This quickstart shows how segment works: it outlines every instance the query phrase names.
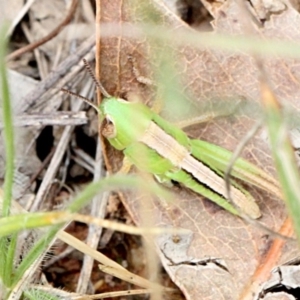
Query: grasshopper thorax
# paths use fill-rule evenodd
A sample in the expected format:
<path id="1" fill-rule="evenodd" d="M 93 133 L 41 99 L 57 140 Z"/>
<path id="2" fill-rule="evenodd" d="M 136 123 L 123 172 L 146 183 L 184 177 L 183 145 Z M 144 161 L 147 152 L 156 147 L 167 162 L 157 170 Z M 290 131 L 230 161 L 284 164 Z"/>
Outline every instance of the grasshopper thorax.
<path id="1" fill-rule="evenodd" d="M 99 108 L 100 114 L 102 133 L 108 140 L 112 146 L 119 150 L 123 150 L 131 144 L 139 140 L 147 129 L 152 119 L 152 111 L 144 105 L 139 103 L 132 103 L 119 98 L 111 97 L 103 100 Z"/>

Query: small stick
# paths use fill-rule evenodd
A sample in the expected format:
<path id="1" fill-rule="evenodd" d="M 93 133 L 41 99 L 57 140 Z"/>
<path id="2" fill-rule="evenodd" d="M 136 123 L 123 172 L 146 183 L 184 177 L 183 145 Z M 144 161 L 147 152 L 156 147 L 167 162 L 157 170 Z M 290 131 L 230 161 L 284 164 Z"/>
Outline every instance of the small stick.
<path id="1" fill-rule="evenodd" d="M 78 0 L 73 0 L 69 11 L 67 15 L 63 21 L 52 31 L 47 35 L 39 40 L 38 40 L 23 47 L 13 52 L 6 57 L 6 61 L 10 61 L 25 53 L 30 51 L 38 47 L 47 42 L 59 34 L 64 27 L 70 22 L 78 4 Z"/>

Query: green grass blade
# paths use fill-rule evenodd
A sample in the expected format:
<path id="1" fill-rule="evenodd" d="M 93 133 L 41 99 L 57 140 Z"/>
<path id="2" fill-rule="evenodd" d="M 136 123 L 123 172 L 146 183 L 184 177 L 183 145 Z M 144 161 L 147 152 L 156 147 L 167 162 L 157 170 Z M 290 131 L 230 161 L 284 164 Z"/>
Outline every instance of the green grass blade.
<path id="1" fill-rule="evenodd" d="M 6 51 L 7 41 L 5 37 L 6 36 L 4 28 L 3 30 L 2 28 L 0 36 L 0 72 L 1 88 L 2 108 L 3 119 L 4 129 L 4 136 L 6 159 L 6 166 L 4 186 L 4 194 L 2 215 L 5 216 L 9 215 L 10 208 L 12 195 L 13 178 L 14 170 L 14 134 L 12 116 L 12 111 L 9 92 L 8 82 L 7 78 L 5 57 Z"/>
<path id="2" fill-rule="evenodd" d="M 265 84 L 263 87 L 263 101 L 265 108 L 265 116 L 268 129 L 272 153 L 277 171 L 283 194 L 290 217 L 291 216 L 298 239 L 300 242 L 300 177 L 292 146 L 289 139 L 286 123 L 282 110 L 273 94 Z"/>
<path id="3" fill-rule="evenodd" d="M 2 116 L 4 127 L 4 133 L 5 155 L 6 160 L 3 198 L 2 217 L 8 216 L 10 214 L 10 210 L 12 198 L 12 194 L 14 170 L 14 134 L 12 116 L 12 111 L 9 90 L 6 68 L 5 58 L 7 45 L 6 34 L 6 28 L 2 27 L 0 34 L 0 79 L 2 106 Z M 14 265 L 14 256 L 17 243 L 17 235 L 12 235 L 9 242 L 6 238 L 0 240 L 1 248 L 6 248 L 6 251 L 0 254 L 0 261 L 3 261 L 2 267 L 1 278 L 6 287 L 10 286 L 11 282 Z"/>
<path id="4" fill-rule="evenodd" d="M 47 212 L 27 213 L 16 215 L 9 216 L 5 218 L 0 218 L 0 238 L 11 234 L 17 232 L 27 229 L 40 228 L 40 227 L 49 226 L 56 224 L 63 223 L 69 220 L 68 216 L 69 215 L 63 212 L 56 211 L 52 212 Z"/>
<path id="5" fill-rule="evenodd" d="M 16 271 L 13 280 L 12 287 L 16 286 L 24 275 L 24 274 L 27 270 L 33 266 L 38 266 L 42 259 L 43 259 L 43 255 L 46 251 L 48 249 L 51 247 L 56 234 L 61 227 L 61 225 L 56 225 L 50 229 L 46 234 L 39 239 L 29 251 L 26 256 L 22 261 Z"/>
<path id="6" fill-rule="evenodd" d="M 114 190 L 119 188 L 124 189 L 140 189 L 147 192 L 163 197 L 167 200 L 171 199 L 171 194 L 160 187 L 156 183 L 151 184 L 133 176 L 124 176 L 118 175 L 116 176 L 109 177 L 100 181 L 91 183 L 75 198 L 73 202 L 69 205 L 68 210 L 72 212 L 76 212 L 84 206 L 97 194 L 106 190 Z M 52 244 L 54 239 L 57 232 L 62 228 L 60 224 L 50 228 L 48 232 L 42 237 L 35 244 L 29 251 L 27 255 L 23 260 L 16 271 L 16 274 L 14 278 L 13 285 L 14 286 L 18 283 L 28 268 L 37 261 L 41 260 L 41 256 L 45 248 L 49 248 Z"/>
<path id="7" fill-rule="evenodd" d="M 6 258 L 4 266 L 5 271 L 4 274 L 3 280 L 6 284 L 7 287 L 11 287 L 12 281 L 12 276 L 14 272 L 14 267 L 15 251 L 17 246 L 18 238 L 18 234 L 13 234 L 10 238 L 9 245 L 7 251 L 5 252 Z"/>
<path id="8" fill-rule="evenodd" d="M 126 175 L 116 175 L 104 179 L 100 181 L 89 184 L 87 188 L 79 194 L 69 206 L 68 208 L 71 212 L 75 212 L 87 204 L 90 199 L 102 191 L 109 191 L 118 189 L 139 189 L 143 191 L 149 192 L 151 194 L 155 194 L 166 199 L 167 200 L 172 198 L 171 194 L 153 182 L 153 183 L 149 184 L 149 182 L 146 183 L 142 180 L 137 177 Z"/>
<path id="9" fill-rule="evenodd" d="M 69 211 L 75 212 L 87 204 L 88 201 L 98 193 L 107 190 L 113 190 L 118 188 L 129 189 L 144 187 L 143 190 L 148 190 L 150 194 L 151 192 L 166 198 L 170 198 L 170 194 L 154 183 L 146 186 L 145 182 L 136 177 L 130 176 L 114 176 L 102 180 L 98 182 L 92 183 L 77 196 L 69 207 Z M 30 229 L 43 227 L 66 222 L 69 221 L 69 214 L 66 212 L 55 211 L 53 212 L 47 212 L 27 213 L 9 216 L 0 219 L 0 238 L 25 229 Z"/>
<path id="10" fill-rule="evenodd" d="M 7 282 L 5 266 L 6 264 L 6 255 L 5 255 L 7 252 L 9 241 L 7 237 L 4 237 L 0 239 L 0 253 L 1 265 L 4 267 L 0 267 L 0 281 L 2 285 L 3 286 L 0 286 L 2 293 L 4 293 L 3 288 L 4 290 L 4 285 L 7 286 L 8 286 L 9 282 Z"/>
<path id="11" fill-rule="evenodd" d="M 37 299 L 44 300 L 59 300 L 64 299 L 58 296 L 54 295 L 55 291 L 54 289 L 53 294 L 50 294 L 50 290 L 49 288 L 49 292 L 32 288 L 24 292 L 24 296 L 29 300 L 39 300 Z M 60 292 L 63 293 L 63 292 L 64 291 Z M 66 294 L 65 296 L 67 296 Z"/>

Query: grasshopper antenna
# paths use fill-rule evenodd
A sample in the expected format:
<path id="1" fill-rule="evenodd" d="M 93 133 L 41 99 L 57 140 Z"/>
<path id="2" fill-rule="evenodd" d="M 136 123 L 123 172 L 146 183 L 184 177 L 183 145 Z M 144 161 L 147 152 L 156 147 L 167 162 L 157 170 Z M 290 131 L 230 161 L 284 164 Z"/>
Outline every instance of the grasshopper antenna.
<path id="1" fill-rule="evenodd" d="M 72 92 L 72 91 L 62 88 L 61 87 L 61 91 L 72 96 L 74 96 L 82 100 L 87 103 L 94 108 L 99 112 L 99 108 L 91 101 L 87 98 L 85 97 Z"/>
<path id="2" fill-rule="evenodd" d="M 86 59 L 83 59 L 84 64 L 86 69 L 96 85 L 99 90 L 100 90 L 104 97 L 108 98 L 112 97 L 105 89 L 101 83 L 96 77 L 92 70 L 90 65 Z M 61 91 L 72 96 L 74 96 L 82 100 L 87 103 L 98 111 L 99 111 L 99 108 L 91 101 L 87 98 L 85 97 L 72 92 L 72 91 L 62 88 L 61 87 Z"/>
<path id="3" fill-rule="evenodd" d="M 104 97 L 108 98 L 112 97 L 105 89 L 101 83 L 96 77 L 94 73 L 91 68 L 90 64 L 88 63 L 86 59 L 83 58 L 84 66 L 85 64 L 86 69 L 91 77 L 95 83 L 98 89 L 100 90 Z"/>

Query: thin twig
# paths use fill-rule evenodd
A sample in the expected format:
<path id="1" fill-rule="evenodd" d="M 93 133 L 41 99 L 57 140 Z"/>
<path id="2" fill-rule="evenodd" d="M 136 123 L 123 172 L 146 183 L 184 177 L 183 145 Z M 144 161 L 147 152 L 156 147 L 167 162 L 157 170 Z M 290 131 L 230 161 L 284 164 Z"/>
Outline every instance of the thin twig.
<path id="1" fill-rule="evenodd" d="M 15 17 L 10 26 L 6 34 L 8 38 L 9 37 L 10 37 L 18 23 L 22 20 L 25 15 L 29 10 L 30 8 L 36 0 L 30 0 L 26 2 L 22 8 Z"/>
<path id="2" fill-rule="evenodd" d="M 34 114 L 30 114 L 15 116 L 13 125 L 16 127 L 39 126 L 56 125 L 60 126 L 75 125 L 82 125 L 87 123 L 87 119 L 85 111 L 73 112 L 63 112 L 52 112 L 51 115 L 47 113 L 43 114 L 44 113 Z M 3 122 L 0 121 L 0 129 L 4 128 Z"/>
<path id="3" fill-rule="evenodd" d="M 73 126 L 67 126 L 64 130 L 62 134 L 61 138 L 57 146 L 56 152 L 55 153 L 48 168 L 38 192 L 34 203 L 30 209 L 30 211 L 37 211 L 40 205 L 48 191 L 55 176 L 61 162 L 63 156 L 68 145 L 68 142 L 70 138 L 71 134 L 73 130 Z M 79 102 L 75 110 L 76 111 L 80 110 L 82 103 L 83 102 Z"/>
<path id="4" fill-rule="evenodd" d="M 262 126 L 263 122 L 262 120 L 261 120 L 256 122 L 256 123 L 240 142 L 233 153 L 230 160 L 224 173 L 224 177 L 226 188 L 227 194 L 227 198 L 232 205 L 237 209 L 239 213 L 241 218 L 245 220 L 246 222 L 255 226 L 265 232 L 276 238 L 279 238 L 285 240 L 294 240 L 294 239 L 288 236 L 286 236 L 274 231 L 256 220 L 254 220 L 247 216 L 246 214 L 242 213 L 240 209 L 235 204 L 232 199 L 230 191 L 231 187 L 230 180 L 230 173 L 231 173 L 234 166 L 235 161 L 238 159 L 242 151 L 250 140 L 253 138 L 261 126 Z"/>
<path id="5" fill-rule="evenodd" d="M 15 108 L 19 113 L 27 111 L 30 108 L 36 105 L 37 102 L 40 102 L 41 98 L 45 93 L 47 91 L 55 86 L 61 80 L 61 87 L 66 83 L 62 81 L 62 77 L 66 75 L 64 74 L 70 73 L 70 70 L 73 70 L 74 65 L 77 67 L 78 71 L 82 69 L 82 67 L 78 65 L 79 62 L 85 55 L 94 56 L 92 49 L 94 45 L 94 36 L 90 36 L 78 49 L 77 52 L 68 56 L 55 70 L 48 74 L 48 76 L 41 82 L 40 82 L 38 86 L 24 97 L 18 106 Z M 57 93 L 57 89 L 52 91 L 52 94 Z M 66 76 L 65 80 L 71 80 Z M 50 97 L 52 96 L 50 92 Z M 74 76 L 74 74 L 71 75 Z"/>
<path id="6" fill-rule="evenodd" d="M 71 21 L 74 13 L 78 4 L 78 0 L 73 0 L 70 7 L 69 11 L 65 19 L 52 31 L 47 35 L 39 40 L 34 42 L 19 49 L 13 52 L 6 57 L 6 60 L 9 61 L 14 59 L 19 56 L 20 56 L 25 53 L 31 51 L 36 48 L 47 42 L 59 34 L 64 27 Z"/>
<path id="7" fill-rule="evenodd" d="M 248 133 L 244 136 L 235 149 L 235 150 L 232 155 L 230 160 L 224 173 L 224 178 L 226 186 L 227 194 L 227 198 L 238 210 L 238 208 L 234 203 L 231 196 L 230 189 L 231 189 L 230 176 L 231 173 L 235 163 L 241 154 L 241 153 L 247 144 L 255 135 L 259 129 L 262 125 L 262 121 L 261 120 L 257 122 L 256 123 Z"/>
<path id="8" fill-rule="evenodd" d="M 93 266 L 94 259 L 90 256 L 85 255 L 83 261 L 82 267 L 78 283 L 76 292 L 83 294 L 87 291 Z M 105 218 L 108 199 L 110 192 L 105 192 L 93 198 L 91 205 L 91 210 L 90 215 L 99 218 L 103 219 Z M 90 224 L 88 234 L 86 241 L 87 245 L 96 250 L 102 233 L 102 228 L 96 225 Z M 102 151 L 101 146 L 100 139 L 98 136 L 97 150 L 96 157 L 96 161 L 94 165 L 94 182 L 98 181 L 104 176 L 103 171 L 103 164 Z"/>

